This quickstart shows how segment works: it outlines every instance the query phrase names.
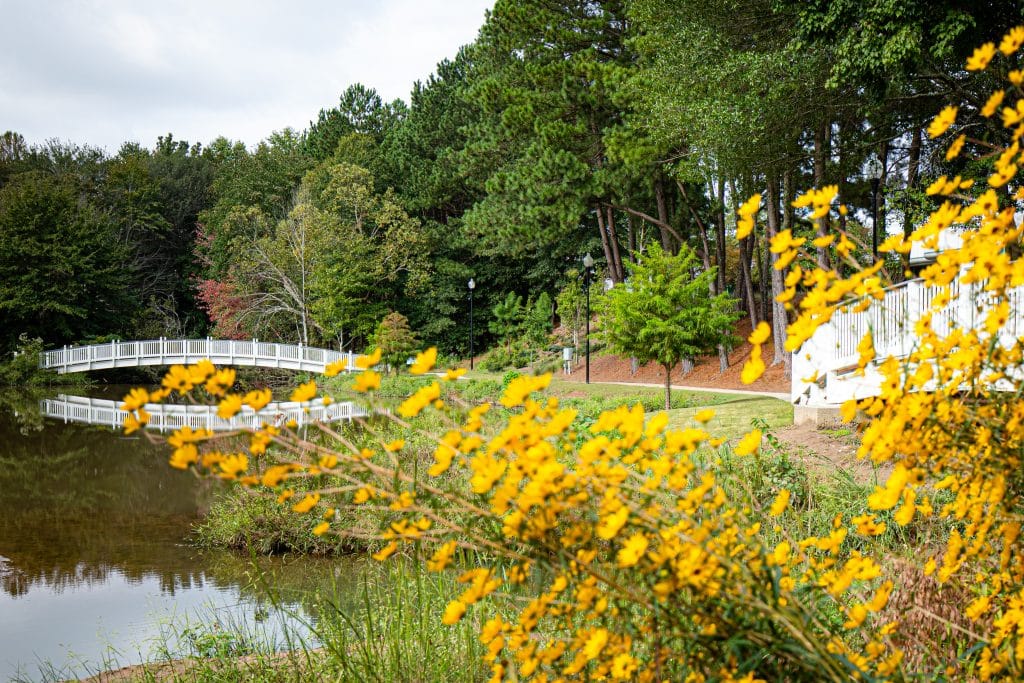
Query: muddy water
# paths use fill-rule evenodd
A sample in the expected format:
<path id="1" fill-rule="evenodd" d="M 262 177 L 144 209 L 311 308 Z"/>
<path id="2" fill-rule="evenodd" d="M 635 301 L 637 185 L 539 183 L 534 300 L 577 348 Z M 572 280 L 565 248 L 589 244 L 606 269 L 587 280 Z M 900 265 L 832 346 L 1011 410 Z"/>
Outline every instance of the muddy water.
<path id="1" fill-rule="evenodd" d="M 39 417 L 38 402 L 43 396 L 17 391 L 0 394 L 0 681 L 61 679 L 82 676 L 105 668 L 151 660 L 167 649 L 185 652 L 188 646 L 172 636 L 200 623 L 241 630 L 284 647 L 285 633 L 315 638 L 298 623 L 310 616 L 302 606 L 318 587 L 358 572 L 351 564 L 327 561 L 241 558 L 229 553 L 198 551 L 184 543 L 191 525 L 200 518 L 220 489 L 218 482 L 202 481 L 167 466 L 167 450 L 139 436 L 125 437 L 107 427 L 65 424 Z M 283 609 L 274 608 L 266 597 L 270 585 L 283 602 Z M 123 396 L 122 387 L 106 392 Z"/>

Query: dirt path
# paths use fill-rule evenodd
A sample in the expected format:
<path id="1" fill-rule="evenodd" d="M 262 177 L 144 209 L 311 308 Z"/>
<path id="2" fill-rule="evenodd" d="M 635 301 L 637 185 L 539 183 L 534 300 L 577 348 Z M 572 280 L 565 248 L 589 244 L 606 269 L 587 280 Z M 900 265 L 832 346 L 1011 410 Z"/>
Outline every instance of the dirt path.
<path id="1" fill-rule="evenodd" d="M 740 377 L 743 365 L 750 355 L 751 345 L 745 341 L 750 332 L 749 321 L 742 320 L 736 330 L 736 335 L 744 340 L 729 354 L 729 366 L 724 372 L 720 371 L 719 359 L 716 354 L 698 358 L 691 373 L 683 374 L 681 364 L 674 367 L 671 373 L 674 388 L 690 390 L 728 390 L 732 393 L 750 391 L 763 395 L 785 395 L 788 401 L 791 383 L 781 364 L 768 367 L 762 378 L 749 386 L 741 382 Z M 630 359 L 604 353 L 591 355 L 591 382 L 609 382 L 664 386 L 664 369 L 659 365 L 652 363 L 640 366 L 634 373 Z M 558 374 L 559 378 L 569 381 L 585 381 L 585 366 L 582 359 L 573 367 L 571 375 Z M 766 364 L 772 361 L 772 340 L 768 339 L 763 348 Z"/>
<path id="2" fill-rule="evenodd" d="M 773 432 L 774 437 L 785 447 L 788 454 L 798 459 L 810 470 L 825 474 L 831 474 L 837 470 L 844 470 L 850 474 L 856 482 L 863 484 L 875 484 L 884 482 L 892 466 L 876 466 L 869 460 L 856 458 L 859 442 L 855 425 L 842 429 L 819 429 L 809 424 L 786 426 Z"/>

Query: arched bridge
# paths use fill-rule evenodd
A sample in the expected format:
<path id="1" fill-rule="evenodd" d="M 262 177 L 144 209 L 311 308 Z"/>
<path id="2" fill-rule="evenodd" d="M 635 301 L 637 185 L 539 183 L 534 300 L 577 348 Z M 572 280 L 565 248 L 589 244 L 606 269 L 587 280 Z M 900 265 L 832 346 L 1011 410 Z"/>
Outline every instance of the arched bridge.
<path id="1" fill-rule="evenodd" d="M 61 374 L 115 368 L 147 366 L 189 365 L 206 358 L 220 366 L 250 366 L 266 368 L 277 368 L 322 373 L 328 364 L 343 360 L 345 371 L 357 370 L 355 364 L 358 354 L 341 352 L 298 344 L 267 343 L 256 340 L 178 339 L 161 339 L 155 340 L 133 341 L 118 341 L 86 346 L 74 346 L 40 353 L 39 368 L 54 370 Z"/>

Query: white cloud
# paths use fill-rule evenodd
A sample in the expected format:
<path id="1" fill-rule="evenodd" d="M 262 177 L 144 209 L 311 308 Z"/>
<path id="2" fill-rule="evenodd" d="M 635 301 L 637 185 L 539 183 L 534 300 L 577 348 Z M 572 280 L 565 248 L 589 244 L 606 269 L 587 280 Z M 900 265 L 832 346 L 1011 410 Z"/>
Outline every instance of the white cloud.
<path id="1" fill-rule="evenodd" d="M 58 0 L 0 0 L 0 14 L 5 20 L 4 40 L 0 42 L 0 130 L 16 130 L 32 144 L 52 137 L 101 146 L 113 153 L 125 139 L 151 146 L 158 136 L 172 131 L 176 138 L 205 143 L 220 134 L 252 144 L 281 127 L 305 128 L 321 108 L 335 105 L 342 89 L 357 81 L 377 89 L 384 99 L 407 98 L 414 81 L 425 79 L 441 59 L 453 57 L 460 46 L 473 41 L 493 0 L 384 0 L 378 3 L 355 0 L 296 0 L 288 4 L 237 0 L 139 2 L 130 0 Z"/>

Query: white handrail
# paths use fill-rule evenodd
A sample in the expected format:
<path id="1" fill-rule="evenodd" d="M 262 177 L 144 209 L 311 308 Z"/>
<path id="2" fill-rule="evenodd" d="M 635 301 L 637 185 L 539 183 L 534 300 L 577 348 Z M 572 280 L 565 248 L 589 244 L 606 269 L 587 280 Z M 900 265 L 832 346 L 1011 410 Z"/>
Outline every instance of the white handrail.
<path id="1" fill-rule="evenodd" d="M 217 365 L 240 365 L 270 368 L 279 368 L 322 373 L 329 364 L 344 360 L 344 371 L 356 370 L 357 354 L 295 344 L 268 343 L 256 340 L 178 339 L 161 339 L 155 340 L 112 342 L 87 346 L 72 346 L 40 353 L 39 367 L 64 373 L 123 367 L 186 364 L 191 364 L 207 358 Z"/>
<path id="2" fill-rule="evenodd" d="M 881 298 L 866 297 L 846 304 L 834 313 L 829 323 L 820 326 L 809 340 L 794 354 L 791 396 L 794 403 L 838 404 L 851 397 L 862 398 L 879 393 L 882 379 L 878 372 L 854 373 L 860 356 L 858 346 L 867 333 L 871 333 L 876 360 L 909 356 L 918 344 L 916 326 L 925 314 L 931 314 L 931 329 L 942 338 L 954 329 L 973 330 L 983 326 L 993 303 L 985 291 L 985 283 L 962 284 L 955 278 L 948 287 L 929 285 L 920 278 L 884 290 Z M 998 332 L 999 342 L 1007 346 L 1015 343 L 1024 331 L 1024 286 L 1007 290 L 1010 307 L 1009 318 Z M 939 293 L 948 294 L 949 303 L 937 310 L 932 307 Z"/>

